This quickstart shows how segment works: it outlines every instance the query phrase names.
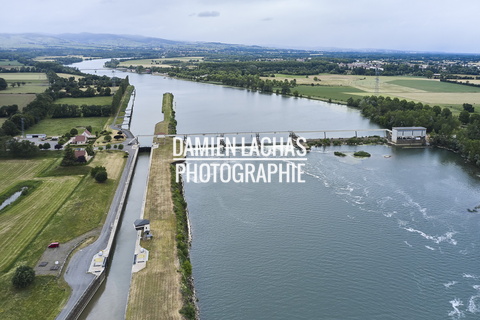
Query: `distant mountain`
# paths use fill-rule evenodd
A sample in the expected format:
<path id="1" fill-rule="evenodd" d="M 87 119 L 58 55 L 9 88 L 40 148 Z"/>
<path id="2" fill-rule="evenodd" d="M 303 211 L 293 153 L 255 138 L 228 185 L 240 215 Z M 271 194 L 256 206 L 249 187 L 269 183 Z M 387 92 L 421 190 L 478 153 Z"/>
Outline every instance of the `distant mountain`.
<path id="1" fill-rule="evenodd" d="M 21 48 L 140 48 L 153 48 L 158 47 L 163 48 L 171 46 L 186 45 L 188 42 L 175 41 L 158 38 L 129 35 L 99 34 L 86 33 L 72 34 L 59 34 L 55 35 L 49 34 L 25 33 L 19 34 L 10 34 L 0 33 L 0 48 L 6 49 Z"/>

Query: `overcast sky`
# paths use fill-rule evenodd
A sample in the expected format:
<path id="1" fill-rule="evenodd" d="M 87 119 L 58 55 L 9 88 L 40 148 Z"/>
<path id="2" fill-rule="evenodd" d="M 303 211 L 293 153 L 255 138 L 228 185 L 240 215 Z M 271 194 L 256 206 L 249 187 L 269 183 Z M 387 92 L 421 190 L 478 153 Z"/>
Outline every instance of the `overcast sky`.
<path id="1" fill-rule="evenodd" d="M 78 33 L 82 32 L 128 34 L 158 37 L 173 40 L 208 41 L 294 48 L 313 48 L 328 47 L 361 49 L 368 48 L 429 51 L 480 53 L 480 27 L 478 23 L 480 8 L 480 0 L 286 0 L 82 0 L 78 1 L 64 0 L 15 0 L 2 2 L 2 16 L 0 20 L 0 32 L 7 33 L 39 32 L 46 33 Z"/>

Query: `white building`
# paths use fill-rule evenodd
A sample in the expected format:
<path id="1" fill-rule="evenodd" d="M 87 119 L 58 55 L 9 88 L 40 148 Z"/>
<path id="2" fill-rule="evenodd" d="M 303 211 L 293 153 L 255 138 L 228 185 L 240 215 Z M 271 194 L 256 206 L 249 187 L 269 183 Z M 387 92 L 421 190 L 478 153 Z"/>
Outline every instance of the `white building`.
<path id="1" fill-rule="evenodd" d="M 422 145 L 426 144 L 426 128 L 422 127 L 393 127 L 391 132 L 390 141 L 395 144 L 400 145 Z"/>

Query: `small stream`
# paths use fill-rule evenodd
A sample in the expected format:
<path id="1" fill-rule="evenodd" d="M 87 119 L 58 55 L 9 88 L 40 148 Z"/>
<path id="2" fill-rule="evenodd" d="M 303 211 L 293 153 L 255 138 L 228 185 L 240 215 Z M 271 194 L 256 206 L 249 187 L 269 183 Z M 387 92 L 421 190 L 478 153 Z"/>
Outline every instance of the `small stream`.
<path id="1" fill-rule="evenodd" d="M 21 195 L 24 190 L 29 189 L 26 187 L 22 187 L 22 189 L 21 190 L 16 192 L 2 203 L 1 205 L 0 203 L 0 210 L 4 209 L 6 207 L 16 201 Z"/>

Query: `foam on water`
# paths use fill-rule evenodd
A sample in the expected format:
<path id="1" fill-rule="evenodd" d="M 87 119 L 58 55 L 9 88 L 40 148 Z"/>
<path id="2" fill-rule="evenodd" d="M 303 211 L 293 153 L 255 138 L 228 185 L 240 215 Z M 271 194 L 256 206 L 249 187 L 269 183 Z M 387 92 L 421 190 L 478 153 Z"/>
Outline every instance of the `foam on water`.
<path id="1" fill-rule="evenodd" d="M 459 309 L 458 307 L 463 306 L 463 302 L 460 299 L 456 298 L 455 299 L 450 301 L 453 310 L 448 313 L 449 316 L 453 318 L 451 319 L 459 319 L 464 317 L 465 316 L 464 312 Z"/>
<path id="2" fill-rule="evenodd" d="M 474 285 L 472 286 L 477 292 L 477 294 L 470 297 L 468 306 L 467 311 L 474 314 L 480 312 L 480 285 Z"/>
<path id="3" fill-rule="evenodd" d="M 430 250 L 435 251 L 436 249 L 430 246 L 426 245 L 425 246 L 426 248 Z"/>
<path id="4" fill-rule="evenodd" d="M 450 281 L 447 283 L 442 284 L 446 287 L 444 288 L 449 288 L 454 285 L 458 283 L 457 281 Z"/>
<path id="5" fill-rule="evenodd" d="M 473 278 L 471 279 L 479 280 L 480 278 L 480 277 L 476 275 L 468 274 L 464 273 L 463 276 L 463 278 Z"/>
<path id="6" fill-rule="evenodd" d="M 448 232 L 441 236 L 435 236 L 429 235 L 425 233 L 422 231 L 414 229 L 414 228 L 409 227 L 407 228 L 403 228 L 407 231 L 420 234 L 423 238 L 430 240 L 431 240 L 437 244 L 441 243 L 442 242 L 446 242 L 453 245 L 457 245 L 457 241 L 452 237 L 457 233 L 452 231 Z"/>
<path id="7" fill-rule="evenodd" d="M 412 245 L 406 241 L 403 242 L 411 248 L 414 246 Z"/>

